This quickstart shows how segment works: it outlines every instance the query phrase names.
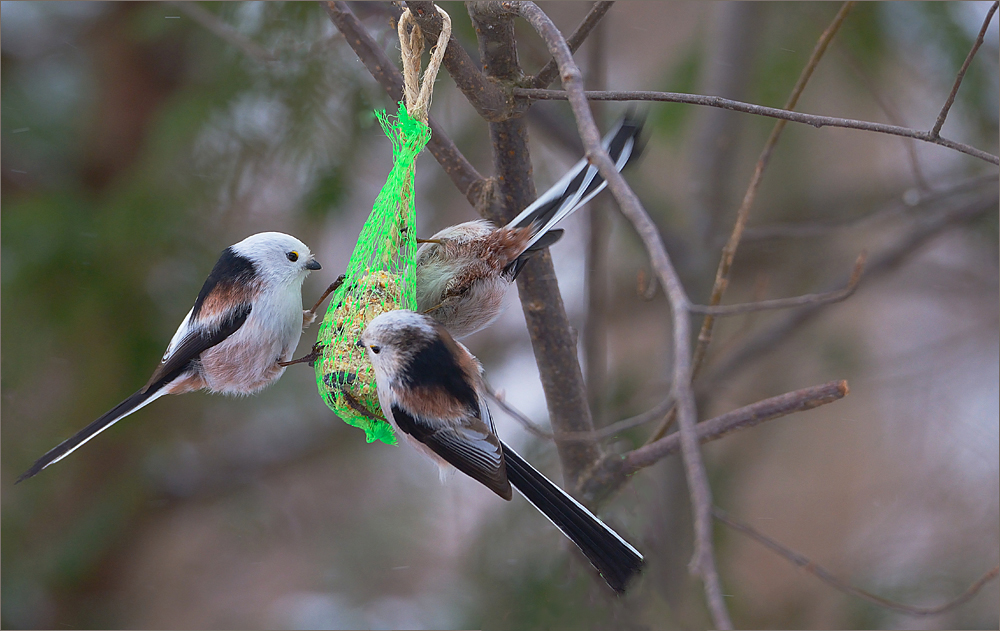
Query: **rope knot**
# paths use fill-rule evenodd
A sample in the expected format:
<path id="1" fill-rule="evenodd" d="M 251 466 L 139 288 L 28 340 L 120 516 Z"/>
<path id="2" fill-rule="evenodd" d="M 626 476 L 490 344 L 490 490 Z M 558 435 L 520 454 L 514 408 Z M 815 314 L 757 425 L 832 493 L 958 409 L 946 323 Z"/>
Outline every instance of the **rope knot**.
<path id="1" fill-rule="evenodd" d="M 434 5 L 442 19 L 442 27 L 436 45 L 432 48 L 429 62 L 421 82 L 420 75 L 421 55 L 424 48 L 424 38 L 421 30 L 409 8 L 404 11 L 398 23 L 398 33 L 400 41 L 404 80 L 404 97 L 407 110 L 413 118 L 426 124 L 432 97 L 434 83 L 444 56 L 452 30 L 450 16 L 438 6 Z"/>

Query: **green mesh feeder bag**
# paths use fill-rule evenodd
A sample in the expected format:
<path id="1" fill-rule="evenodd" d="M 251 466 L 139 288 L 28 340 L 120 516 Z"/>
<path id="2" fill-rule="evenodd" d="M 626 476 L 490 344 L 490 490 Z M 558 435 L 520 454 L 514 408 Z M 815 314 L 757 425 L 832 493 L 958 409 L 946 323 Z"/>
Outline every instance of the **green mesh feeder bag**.
<path id="1" fill-rule="evenodd" d="M 368 442 L 380 440 L 388 444 L 397 444 L 394 429 L 383 416 L 378 398 L 374 370 L 363 349 L 356 346 L 361 334 L 372 319 L 384 312 L 399 309 L 416 309 L 415 286 L 415 264 L 416 250 L 414 190 L 415 159 L 430 139 L 431 133 L 427 125 L 411 117 L 401 102 L 396 117 L 387 116 L 384 111 L 375 112 L 393 147 L 393 167 L 362 230 L 349 262 L 344 281 L 330 301 L 316 340 L 322 353 L 315 364 L 318 389 L 322 398 L 346 423 L 364 430 Z"/>

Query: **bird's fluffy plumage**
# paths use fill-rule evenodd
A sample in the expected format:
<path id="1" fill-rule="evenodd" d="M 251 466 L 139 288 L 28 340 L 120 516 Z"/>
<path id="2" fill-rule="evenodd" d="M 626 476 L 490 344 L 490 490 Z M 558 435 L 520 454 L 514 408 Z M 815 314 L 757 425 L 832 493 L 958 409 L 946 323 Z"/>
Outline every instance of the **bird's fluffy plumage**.
<path id="1" fill-rule="evenodd" d="M 536 470 L 497 437 L 484 394 L 486 389 L 480 364 L 463 345 L 452 338 L 444 327 L 428 316 L 400 309 L 382 314 L 373 319 L 362 334 L 359 345 L 364 346 L 375 369 L 379 398 L 385 416 L 419 448 L 440 463 L 447 463 L 480 482 L 505 499 L 511 499 L 513 486 L 580 548 L 614 590 L 621 593 L 643 565 L 642 555 L 589 511 Z"/>
<path id="2" fill-rule="evenodd" d="M 33 476 L 46 467 L 64 458 L 111 425 L 162 396 L 204 389 L 217 393 L 243 395 L 255 393 L 278 379 L 285 370 L 277 362 L 290 360 L 304 327 L 300 286 L 309 272 L 320 268 L 308 247 L 293 236 L 275 232 L 266 232 L 253 235 L 224 250 L 200 291 L 193 307 L 184 318 L 168 345 L 159 365 L 143 388 L 41 457 L 18 481 Z"/>
<path id="3" fill-rule="evenodd" d="M 417 253 L 416 287 L 418 311 L 429 315 L 446 327 L 453 336 L 460 339 L 491 325 L 501 314 L 506 291 L 533 253 L 549 246 L 559 239 L 563 231 L 554 228 L 560 221 L 584 205 L 605 188 L 606 183 L 595 167 L 584 159 L 577 163 L 568 173 L 501 229 L 486 220 L 470 221 L 441 230 L 420 246 Z M 644 118 L 630 113 L 604 139 L 603 144 L 620 170 L 640 153 L 638 144 Z"/>

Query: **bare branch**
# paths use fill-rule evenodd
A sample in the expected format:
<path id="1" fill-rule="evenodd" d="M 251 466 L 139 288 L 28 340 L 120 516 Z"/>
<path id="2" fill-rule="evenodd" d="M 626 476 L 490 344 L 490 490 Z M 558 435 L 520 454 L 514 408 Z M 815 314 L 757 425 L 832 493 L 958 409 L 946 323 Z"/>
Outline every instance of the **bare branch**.
<path id="1" fill-rule="evenodd" d="M 713 510 L 713 516 L 719 521 L 749 537 L 838 590 L 887 609 L 915 616 L 929 616 L 941 614 L 964 604 L 970 600 L 987 584 L 1000 574 L 1000 566 L 995 566 L 973 583 L 959 596 L 941 605 L 934 607 L 919 607 L 888 600 L 856 587 L 835 576 L 828 570 L 804 556 L 788 548 L 746 524 L 733 519 L 716 506 Z"/>
<path id="2" fill-rule="evenodd" d="M 764 422 L 831 403 L 844 397 L 850 392 L 846 381 L 840 380 L 787 393 L 760 401 L 697 424 L 697 433 L 699 442 L 704 443 L 721 438 L 733 432 L 755 426 Z M 678 434 L 674 433 L 654 443 L 642 447 L 626 454 L 623 458 L 622 474 L 627 476 L 679 450 Z"/>
<path id="3" fill-rule="evenodd" d="M 700 423 L 696 425 L 699 442 L 704 443 L 715 440 L 735 431 L 751 427 L 785 415 L 814 408 L 844 397 L 848 392 L 847 382 L 842 380 L 798 390 L 763 400 Z M 675 433 L 652 444 L 641 447 L 621 456 L 620 475 L 629 475 L 679 450 L 679 436 Z M 655 408 L 640 415 L 619 422 L 591 433 L 596 437 L 607 437 L 663 416 L 669 406 L 670 400 L 658 404 Z"/>
<path id="4" fill-rule="evenodd" d="M 708 306 L 714 307 L 718 305 L 728 285 L 731 266 L 756 194 L 772 152 L 788 119 L 781 119 L 774 127 L 759 157 L 749 185 L 737 214 L 736 221 L 729 239 L 723 250 Z M 799 77 L 786 104 L 785 111 L 791 113 L 814 70 L 829 44 L 853 6 L 854 2 L 845 2 L 835 16 L 833 21 L 821 35 L 807 63 Z M 703 364 L 711 340 L 714 323 L 714 315 L 706 315 L 699 333 L 692 363 L 692 379 L 697 376 Z M 660 425 L 647 440 L 648 445 L 663 437 L 675 418 L 675 411 L 671 410 Z"/>
<path id="5" fill-rule="evenodd" d="M 996 172 L 965 179 L 925 193 L 913 201 L 898 200 L 861 215 L 844 219 L 818 222 L 793 222 L 768 224 L 745 228 L 742 243 L 785 238 L 802 238 L 826 236 L 835 231 L 854 229 L 876 220 L 909 211 L 963 192 L 975 189 L 987 183 L 998 181 Z"/>
<path id="6" fill-rule="evenodd" d="M 601 428 L 592 432 L 592 436 L 597 439 L 602 439 L 610 437 L 632 428 L 640 426 L 653 421 L 663 419 L 666 414 L 673 409 L 674 401 L 673 396 L 668 396 L 665 400 L 658 404 L 653 408 L 640 414 L 614 423 Z M 565 439 L 572 439 L 575 437 L 570 436 Z"/>
<path id="7" fill-rule="evenodd" d="M 778 120 L 762 151 L 744 198 L 737 212 L 737 218 L 730 238 L 723 251 L 709 303 L 712 307 L 718 305 L 728 285 L 731 266 L 747 220 L 772 152 L 777 143 L 786 124 L 786 120 Z M 786 110 L 793 110 L 825 51 L 853 6 L 854 2 L 845 2 L 828 28 L 822 33 L 785 106 Z M 714 323 L 714 317 L 710 315 L 705 318 L 699 335 L 693 361 L 693 374 L 697 374 L 702 364 L 710 342 Z"/>
<path id="8" fill-rule="evenodd" d="M 562 35 L 544 12 L 531 2 L 511 2 L 510 7 L 530 23 L 542 38 L 559 67 L 563 84 L 569 94 L 569 100 L 590 162 L 596 165 L 626 217 L 632 222 L 650 255 L 651 261 L 667 294 L 673 318 L 674 366 L 673 390 L 680 411 L 682 452 L 693 507 L 696 548 L 690 567 L 704 582 L 708 607 L 715 626 L 721 629 L 732 629 L 732 624 L 723 598 L 713 551 L 711 514 L 711 492 L 698 444 L 695 428 L 696 411 L 691 385 L 689 300 L 668 256 L 657 228 L 600 144 L 600 136 L 584 95 L 582 76 Z"/>
<path id="9" fill-rule="evenodd" d="M 593 7 L 580 25 L 566 40 L 571 52 L 575 53 L 583 42 L 613 5 L 614 1 L 600 1 L 594 3 Z M 558 66 L 554 58 L 542 68 L 530 82 L 534 88 L 544 88 L 551 84 L 558 73 Z"/>
<path id="10" fill-rule="evenodd" d="M 668 92 L 644 91 L 588 91 L 584 93 L 589 100 L 616 101 L 647 101 L 681 103 L 714 107 L 773 118 L 785 121 L 807 124 L 817 128 L 826 127 L 848 128 L 916 139 L 955 150 L 993 164 L 1000 164 L 1000 157 L 968 145 L 939 137 L 932 137 L 931 132 L 894 125 L 796 112 L 786 109 L 774 108 L 713 96 Z M 519 88 L 513 88 L 513 96 L 541 100 L 569 100 L 566 91 Z"/>
<path id="11" fill-rule="evenodd" d="M 892 100 L 885 95 L 878 81 L 869 75 L 852 52 L 842 46 L 837 50 L 847 64 L 858 77 L 872 96 L 891 124 L 905 127 L 906 123 Z M 916 139 L 908 137 L 901 138 L 918 188 L 924 191 L 930 190 L 930 186 L 926 180 L 916 150 Z"/>
<path id="12" fill-rule="evenodd" d="M 550 255 L 547 250 L 538 254 L 524 267 L 517 280 L 518 290 L 553 429 L 557 434 L 594 430 L 574 336 L 571 331 Z M 536 197 L 531 165 L 526 124 L 524 117 L 489 123 L 491 145 L 497 177 L 497 198 L 500 203 L 490 209 L 488 218 L 498 225 L 504 225 L 519 211 L 529 205 Z M 477 2 L 467 5 L 477 33 L 481 58 L 487 75 L 499 81 L 510 81 L 521 76 L 514 36 L 514 14 L 506 9 L 506 2 Z M 576 486 L 578 478 L 601 457 L 597 441 L 556 441 L 566 483 L 572 488 Z"/>
<path id="13" fill-rule="evenodd" d="M 208 11 L 194 2 L 185 2 L 177 1 L 168 3 L 223 40 L 239 49 L 245 54 L 259 62 L 267 62 L 278 61 L 273 54 L 220 19 L 214 14 Z"/>
<path id="14" fill-rule="evenodd" d="M 395 64 L 371 36 L 345 3 L 328 1 L 322 3 L 332 21 L 375 79 L 379 82 L 394 101 L 402 101 L 403 79 Z M 429 124 L 432 130 L 432 136 L 427 147 L 458 189 L 475 208 L 480 209 L 488 202 L 489 183 L 467 160 L 433 118 L 429 116 Z"/>
<path id="15" fill-rule="evenodd" d="M 989 9 L 977 38 L 973 46 L 959 71 L 952 89 L 936 120 L 934 125 L 930 132 L 930 138 L 939 138 L 939 133 L 953 104 L 966 72 L 974 57 L 980 47 L 984 42 L 984 38 L 990 22 L 1000 3 L 994 2 Z"/>
<path id="16" fill-rule="evenodd" d="M 551 440 L 555 437 L 552 433 L 547 431 L 518 410 L 507 403 L 503 398 L 499 397 L 489 384 L 485 384 L 487 393 L 491 401 L 517 421 L 530 433 L 540 438 Z"/>
<path id="17" fill-rule="evenodd" d="M 869 282 L 893 270 L 916 252 L 931 239 L 951 227 L 977 218 L 989 212 L 995 212 L 999 201 L 995 193 L 981 196 L 961 204 L 957 204 L 932 215 L 918 218 L 915 227 L 897 242 L 879 254 L 868 266 L 866 276 Z M 741 346 L 713 365 L 712 372 L 700 382 L 700 386 L 710 390 L 713 385 L 729 377 L 739 369 L 745 369 L 753 359 L 765 352 L 773 350 L 776 345 L 820 313 L 820 307 L 806 306 L 793 312 L 759 332 Z"/>
<path id="18" fill-rule="evenodd" d="M 840 399 L 848 394 L 847 381 L 833 381 L 821 385 L 809 387 L 760 401 L 697 424 L 696 429 L 699 442 L 704 443 L 718 439 L 737 431 L 749 428 L 770 420 L 830 403 Z M 596 502 L 612 494 L 625 483 L 630 475 L 680 450 L 680 437 L 678 433 L 673 433 L 655 442 L 622 455 L 608 456 L 581 485 L 580 496 L 591 502 Z M 657 408 L 661 410 L 666 406 L 662 404 Z M 652 415 L 657 410 L 651 410 L 648 414 Z"/>
<path id="19" fill-rule="evenodd" d="M 784 309 L 801 306 L 820 306 L 842 301 L 854 294 L 860 281 L 866 258 L 866 253 L 862 252 L 857 259 L 847 286 L 841 289 L 823 293 L 809 294 L 791 298 L 765 300 L 743 304 L 720 306 L 707 306 L 691 304 L 692 313 L 710 314 L 716 316 L 730 316 L 760 311 Z"/>

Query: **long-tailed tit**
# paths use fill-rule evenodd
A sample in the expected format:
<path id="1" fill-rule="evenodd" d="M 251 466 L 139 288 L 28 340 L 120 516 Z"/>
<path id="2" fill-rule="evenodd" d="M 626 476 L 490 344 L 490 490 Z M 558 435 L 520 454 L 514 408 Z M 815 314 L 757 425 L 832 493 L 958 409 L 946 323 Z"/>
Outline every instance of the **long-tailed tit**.
<path id="1" fill-rule="evenodd" d="M 83 429 L 42 456 L 17 481 L 32 477 L 48 466 L 64 458 L 111 425 L 162 396 L 206 389 L 213 393 L 248 395 L 263 389 L 279 378 L 298 343 L 303 327 L 312 321 L 314 314 L 302 309 L 301 286 L 310 272 L 321 268 L 307 246 L 294 237 L 279 232 L 266 232 L 253 235 L 225 249 L 204 284 L 192 308 L 185 317 L 170 342 L 160 363 L 145 386 Z"/>
<path id="2" fill-rule="evenodd" d="M 362 334 L 357 345 L 364 347 L 375 369 L 378 394 L 384 415 L 419 448 L 441 464 L 448 463 L 483 484 L 505 500 L 512 499 L 512 486 L 576 544 L 616 592 L 623 593 L 630 579 L 642 569 L 644 559 L 637 550 L 569 495 L 545 477 L 497 437 L 484 395 L 487 391 L 478 360 L 442 326 L 429 316 L 406 310 L 398 310 L 381 314 L 372 320 Z"/>
<path id="3" fill-rule="evenodd" d="M 562 230 L 553 230 L 554 225 L 584 205 L 605 188 L 606 183 L 595 167 L 584 158 L 553 186 L 501 229 L 486 220 L 475 220 L 446 228 L 421 243 L 417 253 L 416 288 L 418 311 L 430 315 L 459 340 L 490 325 L 501 315 L 505 293 L 532 254 L 553 244 L 562 236 Z M 630 113 L 604 138 L 603 145 L 620 171 L 638 152 L 638 141 L 644 118 Z"/>

